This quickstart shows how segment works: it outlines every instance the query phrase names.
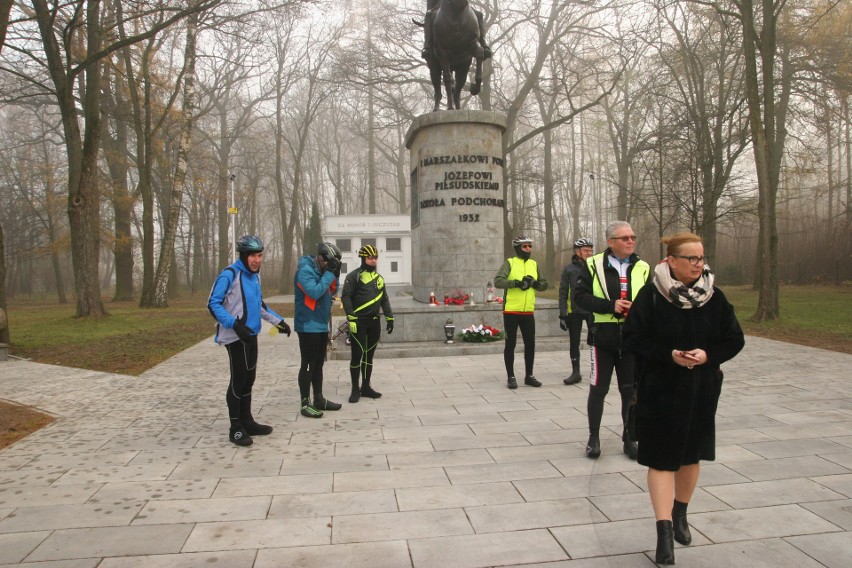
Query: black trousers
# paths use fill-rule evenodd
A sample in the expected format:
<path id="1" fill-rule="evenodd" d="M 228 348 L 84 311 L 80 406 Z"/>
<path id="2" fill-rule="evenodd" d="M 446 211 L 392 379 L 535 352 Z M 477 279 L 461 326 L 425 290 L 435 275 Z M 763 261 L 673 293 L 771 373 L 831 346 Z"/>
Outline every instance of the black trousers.
<path id="1" fill-rule="evenodd" d="M 225 345 L 228 352 L 230 364 L 230 382 L 226 394 L 226 402 L 232 427 L 239 427 L 241 419 L 249 419 L 249 416 L 241 416 L 242 399 L 250 399 L 253 385 L 255 381 L 258 356 L 258 348 L 257 337 L 253 336 L 249 342 L 245 343 L 239 340 Z"/>
<path id="2" fill-rule="evenodd" d="M 588 320 L 588 315 L 572 313 L 568 315 L 569 350 L 570 356 L 572 362 L 579 362 L 580 354 L 580 345 L 583 322 Z"/>
<path id="3" fill-rule="evenodd" d="M 504 360 L 507 376 L 514 376 L 514 351 L 516 346 L 518 329 L 520 329 L 524 343 L 525 377 L 533 376 L 533 370 L 535 351 L 535 322 L 533 314 L 517 314 L 503 313 L 505 337 Z"/>
<path id="4" fill-rule="evenodd" d="M 363 378 L 364 384 L 369 383 L 371 376 L 375 351 L 381 334 L 381 321 L 377 318 L 358 318 L 357 323 L 357 333 L 351 336 L 351 350 L 350 373 L 353 386 L 357 386 L 359 377 Z"/>
<path id="5" fill-rule="evenodd" d="M 323 398 L 322 386 L 323 380 L 323 367 L 326 356 L 328 337 L 328 332 L 310 333 L 298 332 L 301 360 L 298 381 L 301 400 L 310 399 L 310 391 L 313 386 L 314 400 L 319 400 Z"/>
<path id="6" fill-rule="evenodd" d="M 592 346 L 591 355 L 590 389 L 587 404 L 587 409 L 590 434 L 599 434 L 604 407 L 604 401 L 610 387 L 613 370 L 616 372 L 619 392 L 621 399 L 621 406 L 622 424 L 626 424 L 629 405 L 633 392 L 635 363 L 633 354 L 626 352 Z M 621 436 L 624 440 L 624 431 Z"/>

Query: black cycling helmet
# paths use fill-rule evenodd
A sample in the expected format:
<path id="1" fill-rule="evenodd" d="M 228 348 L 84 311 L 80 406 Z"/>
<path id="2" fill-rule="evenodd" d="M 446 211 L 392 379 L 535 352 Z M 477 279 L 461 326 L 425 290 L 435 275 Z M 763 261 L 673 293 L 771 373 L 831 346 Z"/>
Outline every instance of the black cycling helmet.
<path id="1" fill-rule="evenodd" d="M 255 253 L 264 251 L 264 245 L 262 241 L 258 236 L 252 235 L 244 235 L 237 240 L 237 251 L 240 253 Z"/>
<path id="2" fill-rule="evenodd" d="M 371 245 L 363 245 L 358 251 L 358 257 L 378 257 L 378 251 L 375 246 Z"/>
<path id="3" fill-rule="evenodd" d="M 337 246 L 329 242 L 324 242 L 322 243 L 318 243 L 317 248 L 317 254 L 327 260 L 332 256 L 336 258 L 337 260 L 341 260 L 342 256 L 341 252 Z"/>
<path id="4" fill-rule="evenodd" d="M 593 243 L 590 238 L 582 237 L 575 241 L 573 245 L 575 249 L 587 247 L 593 247 Z"/>

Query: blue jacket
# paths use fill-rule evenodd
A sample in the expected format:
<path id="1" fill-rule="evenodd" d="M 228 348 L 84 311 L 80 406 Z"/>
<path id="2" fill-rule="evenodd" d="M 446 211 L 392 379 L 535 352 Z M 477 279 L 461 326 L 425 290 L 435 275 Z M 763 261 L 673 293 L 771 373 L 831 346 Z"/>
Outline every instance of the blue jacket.
<path id="1" fill-rule="evenodd" d="M 307 255 L 300 258 L 294 280 L 295 307 L 294 328 L 297 333 L 317 333 L 328 332 L 331 313 L 332 302 L 339 285 L 338 279 L 332 271 L 321 272 L 317 266 L 314 257 Z"/>
<path id="2" fill-rule="evenodd" d="M 261 329 L 261 318 L 276 326 L 284 318 L 266 306 L 262 298 L 260 274 L 250 272 L 240 259 L 222 271 L 214 282 L 208 301 L 208 309 L 217 321 L 216 331 L 214 341 L 219 344 L 229 344 L 239 339 L 233 327 L 238 318 L 257 335 Z"/>

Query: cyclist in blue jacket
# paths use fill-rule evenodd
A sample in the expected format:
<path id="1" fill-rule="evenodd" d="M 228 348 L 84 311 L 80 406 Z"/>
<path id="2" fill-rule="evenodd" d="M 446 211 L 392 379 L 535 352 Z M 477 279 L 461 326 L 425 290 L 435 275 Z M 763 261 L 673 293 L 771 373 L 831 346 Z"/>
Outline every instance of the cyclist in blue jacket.
<path id="1" fill-rule="evenodd" d="M 240 238 L 237 243 L 239 259 L 222 271 L 214 282 L 208 301 L 208 309 L 217 322 L 215 342 L 226 347 L 229 356 L 231 376 L 226 395 L 230 424 L 229 440 L 238 446 L 247 446 L 253 443 L 251 436 L 271 434 L 272 426 L 257 423 L 251 413 L 252 388 L 255 381 L 258 355 L 257 335 L 261 329 L 261 319 L 268 321 L 289 337 L 291 330 L 284 318 L 266 306 L 262 298 L 260 272 L 263 259 L 264 244 L 258 236 L 247 235 Z"/>

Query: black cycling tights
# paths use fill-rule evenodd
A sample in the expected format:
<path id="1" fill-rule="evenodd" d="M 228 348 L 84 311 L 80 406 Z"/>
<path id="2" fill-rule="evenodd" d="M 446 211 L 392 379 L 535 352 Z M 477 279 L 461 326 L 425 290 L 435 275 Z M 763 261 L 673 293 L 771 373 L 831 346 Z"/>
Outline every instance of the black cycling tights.
<path id="1" fill-rule="evenodd" d="M 357 333 L 351 336 L 351 349 L 350 372 L 352 384 L 357 386 L 359 377 L 363 378 L 364 384 L 368 384 L 372 373 L 374 353 L 380 337 L 381 329 L 379 319 L 368 319 L 358 318 L 357 323 Z"/>
<path id="2" fill-rule="evenodd" d="M 314 333 L 299 332 L 298 334 L 301 359 L 298 381 L 301 399 L 310 399 L 310 390 L 313 385 L 314 400 L 322 400 L 323 366 L 325 361 L 328 338 L 328 332 Z"/>
<path id="3" fill-rule="evenodd" d="M 249 342 L 236 341 L 226 345 L 230 362 L 230 382 L 226 394 L 226 401 L 232 426 L 239 427 L 241 418 L 245 420 L 250 419 L 250 410 L 246 410 L 249 416 L 241 416 L 243 401 L 250 406 L 252 388 L 255 381 L 258 355 L 258 348 L 257 337 L 253 336 Z"/>
<path id="4" fill-rule="evenodd" d="M 505 332 L 504 362 L 506 368 L 507 376 L 511 377 L 515 375 L 513 369 L 514 361 L 514 352 L 517 340 L 517 332 L 520 327 L 524 345 L 525 377 L 533 376 L 533 370 L 535 350 L 535 324 L 534 315 L 530 314 L 526 315 L 503 313 Z"/>

